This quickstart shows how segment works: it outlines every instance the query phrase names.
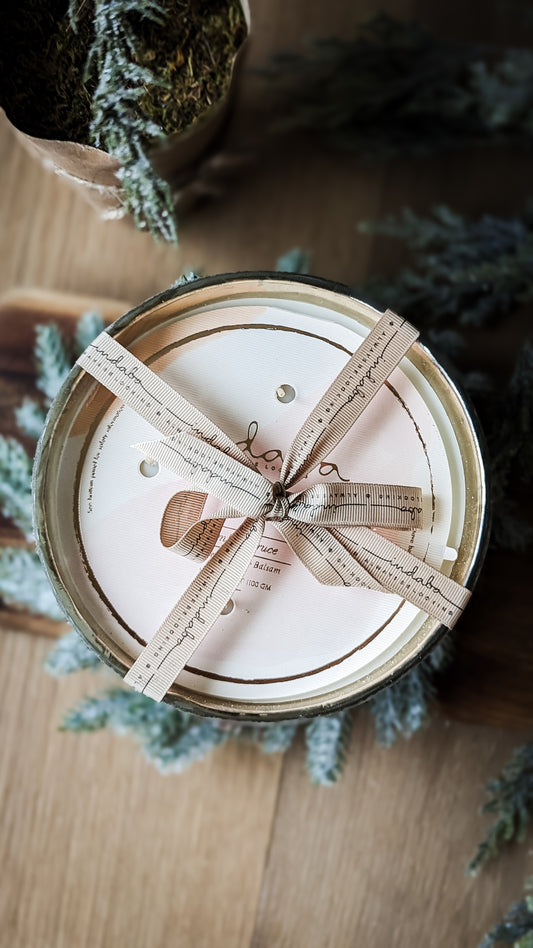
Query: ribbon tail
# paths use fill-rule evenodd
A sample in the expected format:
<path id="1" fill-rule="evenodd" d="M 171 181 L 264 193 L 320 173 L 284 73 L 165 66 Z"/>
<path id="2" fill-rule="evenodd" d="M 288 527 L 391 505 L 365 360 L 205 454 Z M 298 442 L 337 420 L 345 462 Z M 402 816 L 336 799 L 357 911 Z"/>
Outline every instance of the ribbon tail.
<path id="1" fill-rule="evenodd" d="M 330 527 L 346 525 L 360 525 L 390 528 L 401 530 L 419 529 L 422 525 L 423 500 L 421 488 L 402 485 L 359 483 L 332 482 L 316 484 L 295 495 L 290 505 L 289 518 Z"/>
<path id="2" fill-rule="evenodd" d="M 351 555 L 343 544 L 324 527 L 287 520 L 276 522 L 276 528 L 282 535 L 293 551 L 312 574 L 322 585 L 347 586 L 354 586 L 383 591 L 382 585 L 357 561 Z"/>
<path id="3" fill-rule="evenodd" d="M 158 701 L 162 700 L 177 676 L 185 666 L 193 653 L 210 630 L 244 575 L 252 559 L 263 531 L 264 521 L 247 519 L 207 562 L 174 607 L 152 639 L 144 648 L 125 677 L 124 681 L 136 690 Z"/>
<path id="4" fill-rule="evenodd" d="M 453 627 L 461 615 L 471 595 L 469 590 L 384 537 L 365 527 L 348 527 L 331 531 L 346 547 L 358 561 L 388 592 L 395 593 L 438 620 L 449 629 Z"/>

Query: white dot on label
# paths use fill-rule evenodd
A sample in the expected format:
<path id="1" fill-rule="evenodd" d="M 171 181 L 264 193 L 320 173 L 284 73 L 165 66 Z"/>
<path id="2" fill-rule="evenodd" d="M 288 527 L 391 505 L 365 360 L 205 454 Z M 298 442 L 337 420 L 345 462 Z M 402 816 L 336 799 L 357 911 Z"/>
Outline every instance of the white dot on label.
<path id="1" fill-rule="evenodd" d="M 276 390 L 276 398 L 281 402 L 285 404 L 292 402 L 296 396 L 296 392 L 293 386 L 288 384 L 284 384 L 279 386 Z"/>
<path id="2" fill-rule="evenodd" d="M 233 600 L 231 599 L 230 599 L 221 611 L 221 615 L 226 615 L 230 614 L 233 610 L 235 605 Z"/>
<path id="3" fill-rule="evenodd" d="M 160 467 L 158 462 L 148 458 L 141 460 L 139 467 L 140 472 L 144 477 L 151 478 L 155 476 L 159 473 Z"/>

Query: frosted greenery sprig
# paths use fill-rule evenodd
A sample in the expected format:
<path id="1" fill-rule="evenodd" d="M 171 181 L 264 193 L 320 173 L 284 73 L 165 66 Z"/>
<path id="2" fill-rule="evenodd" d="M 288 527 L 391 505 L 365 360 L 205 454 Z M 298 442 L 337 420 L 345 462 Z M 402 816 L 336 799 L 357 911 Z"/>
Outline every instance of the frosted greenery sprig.
<path id="1" fill-rule="evenodd" d="M 280 124 L 285 127 L 311 130 L 332 143 L 366 156 L 387 158 L 402 154 L 421 156 L 448 149 L 477 144 L 515 143 L 529 144 L 533 139 L 533 52 L 525 49 L 499 49 L 476 43 L 459 42 L 434 35 L 416 21 L 406 22 L 381 13 L 361 26 L 355 39 L 319 38 L 304 51 L 277 55 L 264 72 L 284 94 L 281 112 L 286 116 Z"/>
<path id="2" fill-rule="evenodd" d="M 346 710 L 335 714 L 315 718 L 305 726 L 305 734 L 307 750 L 306 767 L 312 782 L 328 787 L 337 781 L 344 765 L 352 730 L 353 716 L 351 711 Z"/>
<path id="3" fill-rule="evenodd" d="M 393 276 L 375 276 L 355 288 L 355 292 L 382 308 L 392 305 L 416 325 L 422 327 L 442 323 L 449 327 L 452 322 L 465 326 L 483 326 L 501 319 L 523 304 L 533 301 L 533 271 L 531 265 L 533 253 L 533 205 L 529 204 L 520 215 L 507 218 L 486 214 L 475 220 L 469 219 L 443 206 L 435 206 L 426 217 L 419 217 L 409 209 L 379 222 L 360 222 L 359 229 L 364 232 L 384 235 L 404 242 L 412 254 L 414 263 L 395 272 Z"/>
<path id="4" fill-rule="evenodd" d="M 53 620 L 64 621 L 64 615 L 57 602 L 39 559 L 35 551 L 16 547 L 0 547 L 0 595 L 6 604 L 21 606 L 30 610 L 35 613 L 44 615 Z"/>
<path id="5" fill-rule="evenodd" d="M 467 869 L 469 875 L 476 875 L 484 864 L 498 853 L 502 847 L 513 841 L 523 841 L 533 812 L 533 743 L 529 743 L 515 750 L 512 757 L 504 767 L 500 776 L 487 784 L 486 792 L 490 798 L 480 812 L 497 816 L 495 822 L 491 825 L 484 839 Z"/>
<path id="6" fill-rule="evenodd" d="M 385 747 L 390 747 L 400 737 L 409 738 L 428 723 L 432 705 L 437 690 L 435 680 L 436 673 L 443 670 L 451 660 L 451 647 L 449 637 L 434 647 L 425 660 L 404 675 L 394 684 L 379 692 L 368 702 L 368 707 L 374 717 L 377 741 Z"/>
<path id="7" fill-rule="evenodd" d="M 94 670 L 102 669 L 102 663 L 97 653 L 87 645 L 78 632 L 73 629 L 59 638 L 49 653 L 45 662 L 45 670 L 54 677 L 61 677 L 90 668 Z"/>
<path id="8" fill-rule="evenodd" d="M 31 483 L 32 461 L 22 445 L 13 438 L 0 436 L 0 504 L 3 516 L 12 519 L 16 526 L 30 539 L 32 535 L 32 516 Z"/>
<path id="9" fill-rule="evenodd" d="M 340 777 L 346 756 L 355 712 L 343 711 L 301 722 L 291 721 L 261 726 L 209 719 L 211 727 L 217 732 L 221 730 L 226 736 L 253 743 L 264 753 L 284 752 L 291 744 L 299 728 L 305 730 L 306 752 L 306 766 L 312 782 L 326 786 L 332 785 Z M 408 738 L 428 723 L 435 690 L 432 676 L 446 665 L 450 655 L 449 645 L 440 645 L 422 663 L 369 703 L 369 708 L 375 718 L 377 739 L 388 747 L 399 737 Z M 157 748 L 166 741 L 173 713 L 179 717 L 176 726 L 181 738 L 183 728 L 190 730 L 199 719 L 191 713 L 184 724 L 183 712 L 166 705 L 165 712 L 160 712 L 161 705 L 141 695 L 142 703 L 132 703 L 134 714 L 128 718 L 131 726 L 125 729 L 117 728 L 116 721 L 121 719 L 128 700 L 122 696 L 132 694 L 120 688 L 113 688 L 98 696 L 85 699 L 74 708 L 74 714 L 68 713 L 63 724 L 65 730 L 92 731 L 104 728 L 135 737 L 136 714 L 142 722 L 141 744 L 145 727 L 150 726 L 154 741 L 148 758 L 164 773 L 167 759 L 157 761 Z M 57 677 L 99 665 L 99 658 L 84 645 L 77 633 L 73 631 L 60 638 L 49 655 L 46 668 Z M 182 771 L 192 760 L 188 754 L 182 758 L 181 745 L 176 751 L 176 768 Z M 203 741 L 216 741 L 216 735 L 210 736 L 207 724 L 201 732 Z M 117 719 L 112 711 L 115 700 L 118 704 Z"/>
<path id="10" fill-rule="evenodd" d="M 311 257 L 310 253 L 298 247 L 295 247 L 277 259 L 276 270 L 280 272 L 301 274 L 305 274 L 309 272 L 309 268 Z"/>
<path id="11" fill-rule="evenodd" d="M 177 244 L 177 235 L 174 204 L 170 187 L 156 172 L 148 156 L 149 148 L 166 137 L 159 125 L 139 110 L 138 105 L 147 85 L 166 85 L 163 81 L 134 59 L 139 40 L 134 30 L 132 14 L 163 26 L 166 14 L 164 8 L 154 0 L 94 0 L 94 38 L 88 54 L 86 76 L 97 76 L 97 84 L 92 99 L 92 116 L 90 131 L 93 143 L 116 158 L 121 167 L 117 174 L 123 186 L 127 211 L 132 214 L 138 227 L 149 230 L 154 237 Z M 71 22 L 75 29 L 78 18 L 83 13 L 78 0 L 70 0 L 69 12 Z"/>
<path id="12" fill-rule="evenodd" d="M 497 945 L 511 945 L 515 948 L 533 948 L 533 896 L 527 894 L 522 901 L 514 903 L 503 918 L 485 937 L 478 948 L 490 948 Z M 531 888 L 531 881 L 525 888 Z"/>
<path id="13" fill-rule="evenodd" d="M 70 346 L 55 324 L 37 325 L 34 358 L 36 369 L 36 386 L 43 394 L 40 400 L 27 398 L 15 411 L 18 426 L 22 433 L 36 441 L 40 435 L 50 405 L 70 370 L 73 360 L 102 329 L 104 324 L 100 314 L 91 311 L 84 314 L 78 322 L 74 346 Z M 17 547 L 2 547 L 0 551 L 0 595 L 6 603 L 18 605 L 55 620 L 61 620 L 65 617 L 57 604 L 47 577 L 35 551 Z M 24 534 L 27 540 L 33 540 L 31 480 L 33 460 L 22 444 L 15 439 L 0 435 L 0 504 L 2 511 Z"/>
<path id="14" fill-rule="evenodd" d="M 163 703 L 159 704 L 144 696 L 118 687 L 101 694 L 85 698 L 77 706 L 67 713 L 62 728 L 75 733 L 96 731 L 106 728 L 118 734 L 132 736 L 140 746 L 146 758 L 163 774 L 180 772 L 227 740 L 229 733 L 217 727 L 211 719 L 204 719 L 173 708 Z"/>

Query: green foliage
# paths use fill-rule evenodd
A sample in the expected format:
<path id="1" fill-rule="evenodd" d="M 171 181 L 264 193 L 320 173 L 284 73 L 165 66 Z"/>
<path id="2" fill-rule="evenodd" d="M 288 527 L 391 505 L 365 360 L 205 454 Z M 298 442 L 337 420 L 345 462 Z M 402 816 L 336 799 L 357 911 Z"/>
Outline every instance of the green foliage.
<path id="1" fill-rule="evenodd" d="M 187 271 L 178 278 L 172 285 L 172 287 L 181 287 L 193 282 L 199 278 L 199 274 L 197 274 L 193 271 Z"/>
<path id="2" fill-rule="evenodd" d="M 36 440 L 40 436 L 48 408 L 61 387 L 71 368 L 72 356 L 68 345 L 55 324 L 37 325 L 34 355 L 37 373 L 36 386 L 44 395 L 44 405 L 28 397 L 15 411 L 17 423 L 22 433 Z M 22 445 L 14 439 L 0 435 L 0 507 L 4 516 L 12 520 L 29 540 L 33 537 L 31 480 L 33 462 Z M 101 331 L 103 320 L 98 314 L 92 312 L 82 315 L 77 329 L 76 352 L 81 351 L 96 334 Z M 4 571 L 11 565 L 22 580 L 23 574 L 18 567 L 22 561 L 15 550 L 4 562 Z M 31 607 L 32 598 L 28 583 L 23 583 L 21 590 L 21 602 Z M 31 582 L 35 583 L 39 567 L 37 560 L 31 572 Z M 7 596 L 13 601 L 14 593 L 10 586 L 5 586 Z M 42 591 L 36 590 L 36 601 L 43 602 Z M 50 613 L 45 609 L 39 608 L 35 611 Z"/>
<path id="3" fill-rule="evenodd" d="M 104 321 L 102 316 L 98 311 L 90 310 L 83 314 L 78 321 L 75 336 L 75 347 L 76 355 L 80 355 L 104 328 Z"/>
<path id="4" fill-rule="evenodd" d="M 21 444 L 14 439 L 0 435 L 0 509 L 4 516 L 13 520 L 16 525 L 29 539 L 32 535 L 32 504 L 31 489 L 32 461 Z"/>
<path id="5" fill-rule="evenodd" d="M 35 551 L 18 548 L 2 547 L 0 551 L 0 595 L 7 604 L 20 606 L 58 621 L 64 620 L 64 615 L 58 605 L 47 577 Z"/>
<path id="6" fill-rule="evenodd" d="M 57 325 L 53 323 L 36 326 L 36 342 L 34 352 L 37 373 L 36 386 L 45 395 L 48 405 L 55 398 L 71 369 L 71 358 L 68 347 L 61 334 Z"/>
<path id="7" fill-rule="evenodd" d="M 15 408 L 15 416 L 18 427 L 21 433 L 29 437 L 33 440 L 37 441 L 43 429 L 46 418 L 46 411 L 39 403 L 34 400 L 29 398 L 25 398 L 21 405 Z"/>
<path id="8" fill-rule="evenodd" d="M 139 42 L 131 17 L 131 13 L 162 26 L 164 19 L 164 8 L 154 0 L 146 0 L 141 4 L 136 0 L 94 0 L 94 37 L 87 59 L 87 76 L 97 76 L 97 83 L 92 100 L 92 118 L 90 131 L 94 144 L 115 157 L 122 167 L 118 173 L 124 189 L 127 210 L 133 215 L 137 226 L 141 229 L 148 228 L 154 237 L 177 243 L 177 236 L 172 195 L 169 185 L 157 175 L 148 157 L 147 151 L 150 145 L 164 137 L 161 127 L 139 111 L 139 102 L 148 85 L 160 85 L 164 82 L 149 69 L 133 60 Z M 70 0 L 71 21 L 76 24 L 78 17 L 78 0 Z"/>
<path id="9" fill-rule="evenodd" d="M 36 341 L 34 356 L 37 372 L 36 384 L 45 397 L 43 405 L 33 399 L 25 398 L 22 404 L 15 409 L 16 422 L 21 432 L 34 440 L 38 440 L 45 423 L 47 411 L 69 372 L 73 359 L 71 348 L 61 334 L 57 325 L 53 324 L 36 326 Z M 80 354 L 95 337 L 103 330 L 104 324 L 102 316 L 94 311 L 88 311 L 80 317 L 77 325 L 74 346 L 75 355 Z"/>
<path id="10" fill-rule="evenodd" d="M 522 214 L 505 219 L 486 214 L 476 220 L 470 220 L 443 206 L 434 207 L 428 217 L 419 217 L 407 208 L 397 217 L 390 217 L 381 222 L 360 224 L 360 230 L 385 235 L 403 241 L 412 253 L 413 265 L 398 270 L 392 277 L 376 276 L 355 289 L 355 293 L 384 309 L 390 306 L 421 328 L 443 322 L 448 328 L 453 321 L 460 325 L 478 327 L 496 322 L 522 304 L 533 301 L 533 205 L 528 205 Z"/>
<path id="11" fill-rule="evenodd" d="M 488 934 L 478 948 L 489 948 L 496 945 L 511 945 L 515 948 L 533 948 L 533 899 L 530 895 L 521 901 L 514 903 L 504 917 Z"/>
<path id="12" fill-rule="evenodd" d="M 54 677 L 62 677 L 88 668 L 95 669 L 102 669 L 102 663 L 97 653 L 88 646 L 76 630 L 72 630 L 59 638 L 49 653 L 45 663 L 45 670 Z"/>
<path id="13" fill-rule="evenodd" d="M 173 708 L 164 703 L 157 703 L 141 694 L 114 688 L 99 695 L 86 698 L 66 715 L 62 729 L 75 732 L 92 732 L 106 728 L 118 734 L 132 736 L 140 745 L 147 759 L 163 774 L 182 772 L 193 762 L 204 758 L 211 750 L 227 741 L 229 732 L 218 727 L 217 722 L 210 719 L 204 719 Z"/>
<path id="14" fill-rule="evenodd" d="M 298 247 L 294 247 L 279 258 L 276 263 L 276 270 L 280 272 L 305 274 L 308 273 L 311 256 L 309 252 L 305 251 Z"/>
<path id="15" fill-rule="evenodd" d="M 329 715 L 315 718 L 306 726 L 305 731 L 307 749 L 306 766 L 312 782 L 325 786 L 330 786 L 338 780 L 345 760 L 352 727 L 352 713 L 348 710 Z"/>
<path id="16" fill-rule="evenodd" d="M 409 738 L 428 722 L 432 703 L 436 693 L 434 678 L 436 673 L 444 668 L 450 660 L 450 645 L 447 639 L 435 647 L 424 661 L 402 676 L 398 681 L 375 695 L 367 704 L 374 718 L 377 740 L 383 746 L 390 747 L 398 737 Z"/>
<path id="17" fill-rule="evenodd" d="M 468 867 L 468 874 L 476 875 L 487 860 L 494 857 L 504 845 L 512 841 L 523 841 L 533 812 L 533 742 L 515 750 L 511 759 L 504 767 L 500 777 L 489 782 L 486 789 L 489 799 L 483 807 L 481 812 L 497 816 L 495 822 L 490 826 L 485 839 L 479 846 L 476 854 Z"/>
<path id="18" fill-rule="evenodd" d="M 368 156 L 389 157 L 401 154 L 420 155 L 481 143 L 488 144 L 506 142 L 529 144 L 533 138 L 533 53 L 524 49 L 496 49 L 478 44 L 452 41 L 435 36 L 418 23 L 401 21 L 380 13 L 364 25 L 354 39 L 329 38 L 317 40 L 306 52 L 278 55 L 265 72 L 285 94 L 283 127 L 310 129 L 333 143 Z"/>
<path id="19" fill-rule="evenodd" d="M 375 277 L 353 290 L 355 294 L 371 300 L 380 308 L 392 307 L 418 326 L 426 328 L 427 341 L 444 366 L 470 392 L 485 430 L 490 456 L 493 518 L 492 539 L 497 545 L 519 550 L 525 549 L 533 537 L 533 529 L 517 512 L 512 489 L 516 479 L 530 480 L 533 473 L 533 351 L 530 342 L 524 343 L 508 386 L 493 387 L 487 376 L 475 371 L 459 371 L 454 363 L 467 361 L 469 354 L 464 339 L 451 325 L 478 328 L 496 321 L 519 307 L 533 302 L 533 205 L 528 205 L 522 214 L 511 218 L 502 218 L 486 215 L 475 221 L 469 221 L 445 207 L 435 207 L 429 217 L 422 218 L 405 209 L 399 218 L 389 218 L 382 223 L 361 225 L 364 230 L 387 235 L 405 242 L 416 262 L 411 266 L 402 268 L 390 277 Z"/>
<path id="20" fill-rule="evenodd" d="M 285 722 L 283 723 L 272 724 L 263 728 L 260 734 L 260 729 L 256 729 L 255 737 L 262 752 L 269 754 L 273 753 L 284 752 L 290 747 L 298 727 L 298 722 Z"/>

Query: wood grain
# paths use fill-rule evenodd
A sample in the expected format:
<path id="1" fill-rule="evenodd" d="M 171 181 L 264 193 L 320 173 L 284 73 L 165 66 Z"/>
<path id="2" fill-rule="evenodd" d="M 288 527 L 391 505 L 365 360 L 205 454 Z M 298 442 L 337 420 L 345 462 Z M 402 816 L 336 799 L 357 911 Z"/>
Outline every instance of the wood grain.
<path id="1" fill-rule="evenodd" d="M 511 850 L 475 881 L 463 879 L 463 868 L 481 834 L 482 786 L 527 735 L 519 728 L 532 722 L 530 613 L 523 592 L 530 578 L 518 558 L 491 559 L 457 640 L 457 658 L 442 689 L 443 715 L 425 732 L 387 752 L 377 747 L 367 711 L 359 710 L 346 772 L 339 786 L 325 790 L 308 784 L 301 742 L 281 761 L 246 746 L 228 745 L 183 775 L 162 778 L 146 763 L 132 741 L 105 734 L 76 737 L 56 731 L 64 710 L 86 693 L 104 686 L 110 680 L 87 674 L 56 682 L 41 671 L 49 641 L 20 631 L 54 632 L 38 620 L 1 613 L 0 664 L 2 826 L 0 830 L 0 948 L 168 948 L 352 948 L 409 948 L 416 943 L 438 948 L 473 948 L 521 890 L 524 877 L 533 871 L 527 847 Z M 344 282 L 358 281 L 370 270 L 394 268 L 402 253 L 388 241 L 359 234 L 356 223 L 410 205 L 420 211 L 443 200 L 472 212 L 517 210 L 529 188 L 529 157 L 501 152 L 463 153 L 423 162 L 397 161 L 382 169 L 301 139 L 257 147 L 263 107 L 257 77 L 247 75 L 228 140 L 228 148 L 246 152 L 218 202 L 201 206 L 181 221 L 180 249 L 159 246 L 124 222 L 104 223 L 69 186 L 30 158 L 0 121 L 0 295 L 19 287 L 49 291 L 137 303 L 168 285 L 188 267 L 208 273 L 273 267 L 278 256 L 295 245 L 313 250 L 312 272 Z M 375 0 L 294 0 L 254 0 L 249 66 L 261 65 L 274 50 L 298 45 L 307 34 L 349 34 L 361 18 L 377 11 Z M 522 45 L 529 37 L 495 4 L 391 0 L 378 6 L 403 17 L 415 12 L 448 35 Z M 10 410 L 29 389 L 33 321 L 18 314 L 0 326 L 0 402 L 3 431 L 13 424 Z M 504 352 L 487 338 L 486 365 L 509 366 L 522 334 L 522 324 L 512 322 Z M 0 542 L 23 542 L 3 525 Z"/>
<path id="2" fill-rule="evenodd" d="M 0 792 L 4 801 L 1 842 L 2 886 L 0 890 L 1 944 L 38 948 L 116 948 L 127 943 L 132 948 L 212 945 L 249 946 L 264 861 L 274 812 L 281 758 L 258 755 L 252 748 L 231 746 L 220 750 L 182 776 L 162 778 L 130 742 L 105 734 L 80 737 L 57 732 L 63 709 L 95 685 L 89 674 L 59 683 L 44 674 L 41 663 L 46 651 L 45 643 L 5 632 L 0 640 L 0 688 L 2 716 L 8 715 L 0 764 Z M 17 678 L 8 672 L 16 666 Z"/>

